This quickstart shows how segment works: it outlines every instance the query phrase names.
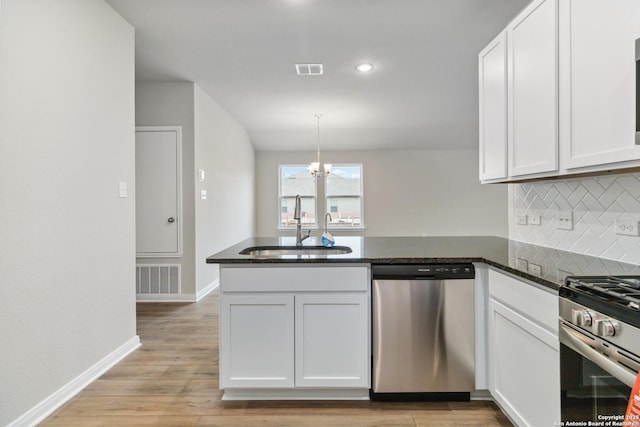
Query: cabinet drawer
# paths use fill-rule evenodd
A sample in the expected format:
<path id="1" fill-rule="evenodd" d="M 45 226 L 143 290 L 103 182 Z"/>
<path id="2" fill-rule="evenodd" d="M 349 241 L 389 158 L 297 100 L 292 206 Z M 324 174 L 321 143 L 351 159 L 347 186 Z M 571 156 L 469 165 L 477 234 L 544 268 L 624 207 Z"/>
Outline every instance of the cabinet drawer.
<path id="1" fill-rule="evenodd" d="M 557 333 L 558 327 L 558 295 L 550 291 L 548 292 L 534 285 L 529 284 L 523 280 L 519 280 L 505 275 L 493 270 L 489 270 L 489 293 L 491 297 L 501 302 L 552 331 Z"/>
<path id="2" fill-rule="evenodd" d="M 222 266 L 220 273 L 220 287 L 222 292 L 286 292 L 327 291 L 336 292 L 345 291 L 367 291 L 369 284 L 369 270 L 367 266 L 337 266 L 333 265 L 315 266 L 286 265 L 275 267 Z"/>

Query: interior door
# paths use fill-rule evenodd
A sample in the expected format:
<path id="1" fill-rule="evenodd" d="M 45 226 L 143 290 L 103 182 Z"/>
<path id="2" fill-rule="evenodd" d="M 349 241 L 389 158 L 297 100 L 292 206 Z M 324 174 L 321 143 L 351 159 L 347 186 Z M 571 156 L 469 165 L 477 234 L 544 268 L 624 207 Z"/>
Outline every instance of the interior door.
<path id="1" fill-rule="evenodd" d="M 181 127 L 177 126 L 169 127 L 136 127 L 136 251 L 138 257 L 154 257 L 181 256 Z"/>

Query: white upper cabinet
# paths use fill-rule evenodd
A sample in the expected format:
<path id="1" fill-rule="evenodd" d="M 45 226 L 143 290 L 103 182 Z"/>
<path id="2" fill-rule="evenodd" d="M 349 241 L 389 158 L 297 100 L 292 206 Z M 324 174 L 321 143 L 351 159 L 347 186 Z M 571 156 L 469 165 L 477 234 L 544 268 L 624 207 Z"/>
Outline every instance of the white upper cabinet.
<path id="1" fill-rule="evenodd" d="M 508 121 L 508 170 L 510 176 L 518 176 L 558 170 L 558 132 L 557 63 L 558 59 L 557 48 L 557 0 L 535 0 L 507 26 L 508 51 L 508 109 L 510 113 Z"/>
<path id="2" fill-rule="evenodd" d="M 560 65 L 561 103 L 561 168 L 568 169 L 640 159 L 640 147 L 635 142 L 635 122 L 636 70 L 635 41 L 639 24 L 637 18 L 638 0 L 563 0 L 560 4 L 560 38 L 561 60 Z"/>
<path id="3" fill-rule="evenodd" d="M 480 130 L 480 180 L 484 182 L 503 182 L 635 168 L 640 167 L 640 138 L 636 134 L 640 121 L 637 117 L 636 62 L 640 57 L 640 5 L 640 0 L 534 0 L 505 28 L 506 35 L 500 34 L 479 54 Z M 507 57 L 506 80 L 506 111 L 501 91 L 499 66 L 501 51 L 506 46 Z M 507 147 L 503 152 L 502 131 L 507 133 Z M 506 155 L 507 161 L 506 175 L 501 169 Z"/>
<path id="4" fill-rule="evenodd" d="M 480 101 L 479 110 L 480 147 L 479 168 L 481 180 L 486 180 L 506 178 L 507 174 L 507 47 L 506 32 L 502 31 L 479 55 L 479 97 Z"/>

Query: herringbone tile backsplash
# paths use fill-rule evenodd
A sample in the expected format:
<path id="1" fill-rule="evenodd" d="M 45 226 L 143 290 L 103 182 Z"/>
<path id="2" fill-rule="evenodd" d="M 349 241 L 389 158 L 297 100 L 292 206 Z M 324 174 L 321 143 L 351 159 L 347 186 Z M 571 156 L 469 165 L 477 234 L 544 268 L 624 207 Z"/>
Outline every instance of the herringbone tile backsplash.
<path id="1" fill-rule="evenodd" d="M 640 221 L 640 173 L 526 183 L 509 185 L 509 237 L 513 240 L 635 264 L 640 264 L 640 237 L 622 236 L 614 233 L 614 226 L 617 219 Z M 558 229 L 556 225 L 556 215 L 560 211 L 573 211 L 573 230 Z M 516 225 L 516 215 L 541 216 L 540 225 Z"/>

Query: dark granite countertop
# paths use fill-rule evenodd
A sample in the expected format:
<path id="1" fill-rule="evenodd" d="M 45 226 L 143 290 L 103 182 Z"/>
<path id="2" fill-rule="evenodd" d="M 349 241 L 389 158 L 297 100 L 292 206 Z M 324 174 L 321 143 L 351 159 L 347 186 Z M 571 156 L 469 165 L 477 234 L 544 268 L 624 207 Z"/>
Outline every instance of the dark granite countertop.
<path id="1" fill-rule="evenodd" d="M 485 263 L 496 268 L 556 290 L 567 275 L 640 275 L 640 266 L 539 246 L 492 236 L 445 236 L 423 237 L 363 237 L 337 236 L 335 245 L 348 246 L 352 249 L 352 253 L 339 255 L 287 255 L 279 257 L 260 257 L 238 254 L 244 248 L 256 246 L 295 246 L 295 237 L 274 237 L 252 238 L 243 241 L 207 258 L 206 263 L 228 264 L 315 263 L 362 263 L 385 264 L 423 263 L 474 262 Z M 304 242 L 305 246 L 319 244 L 315 237 Z M 535 267 L 532 273 L 531 264 L 540 267 L 540 274 L 536 274 Z"/>

